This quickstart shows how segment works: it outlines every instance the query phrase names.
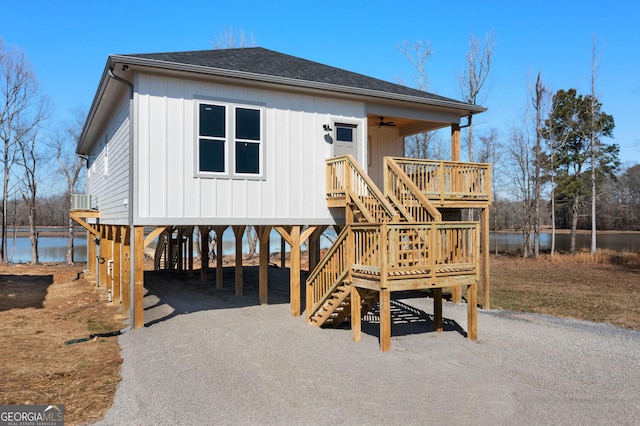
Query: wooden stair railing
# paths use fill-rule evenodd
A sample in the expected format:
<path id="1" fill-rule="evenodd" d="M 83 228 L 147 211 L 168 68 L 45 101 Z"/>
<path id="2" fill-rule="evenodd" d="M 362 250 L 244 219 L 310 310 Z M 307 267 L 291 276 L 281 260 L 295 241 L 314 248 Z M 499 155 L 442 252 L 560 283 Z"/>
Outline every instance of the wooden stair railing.
<path id="1" fill-rule="evenodd" d="M 396 210 L 389 202 L 367 174 L 359 165 L 353 156 L 347 155 L 340 157 L 332 158 L 327 160 L 327 175 L 326 190 L 329 206 L 346 206 L 353 209 L 356 217 L 370 223 L 399 222 L 399 215 Z"/>
<path id="2" fill-rule="evenodd" d="M 422 192 L 420 189 L 397 163 L 392 157 L 385 157 L 385 171 L 384 194 L 393 204 L 396 209 L 402 214 L 406 221 L 413 222 L 424 222 L 441 221 L 442 217 L 440 212 Z"/>
<path id="3" fill-rule="evenodd" d="M 336 239 L 328 251 L 308 277 L 306 283 L 306 311 L 307 321 L 321 326 L 333 313 L 344 300 L 340 286 L 344 286 L 344 282 L 349 280 L 350 266 L 347 247 L 348 242 L 347 238 L 350 232 L 349 226 L 345 226 Z M 337 292 L 337 298 L 333 295 Z M 343 300 L 339 300 L 341 296 Z"/>

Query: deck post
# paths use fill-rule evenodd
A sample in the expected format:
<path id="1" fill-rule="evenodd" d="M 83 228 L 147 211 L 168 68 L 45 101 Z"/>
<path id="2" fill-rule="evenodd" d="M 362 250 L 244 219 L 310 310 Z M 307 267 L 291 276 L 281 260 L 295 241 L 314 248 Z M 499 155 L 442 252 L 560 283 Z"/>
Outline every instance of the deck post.
<path id="1" fill-rule="evenodd" d="M 113 279 L 113 304 L 119 304 L 122 302 L 121 295 L 121 226 L 114 226 L 113 233 L 113 267 L 112 271 Z"/>
<path id="2" fill-rule="evenodd" d="M 290 267 L 290 308 L 292 315 L 296 317 L 300 316 L 301 312 L 300 287 L 301 251 L 301 226 L 296 225 L 291 227 L 291 238 Z"/>
<path id="3" fill-rule="evenodd" d="M 472 284 L 467 286 L 467 309 L 468 323 L 467 327 L 468 331 L 468 338 L 471 340 L 477 340 L 477 284 Z"/>
<path id="4" fill-rule="evenodd" d="M 134 328 L 140 328 L 144 327 L 144 305 L 143 301 L 144 295 L 144 269 L 143 265 L 144 257 L 144 226 L 134 226 L 134 233 L 133 237 L 134 241 L 133 265 L 134 285 Z"/>
<path id="5" fill-rule="evenodd" d="M 130 228 L 126 226 L 122 228 L 122 268 L 121 272 L 122 278 L 122 299 L 123 305 L 122 314 L 128 316 L 131 306 L 131 290 L 130 286 L 131 282 L 131 259 Z M 129 322 L 134 319 L 129 318 Z"/>
<path id="6" fill-rule="evenodd" d="M 452 123 L 451 128 L 451 151 L 452 161 L 460 161 L 460 127 L 459 123 Z"/>
<path id="7" fill-rule="evenodd" d="M 193 241 L 194 227 L 190 226 L 186 229 L 188 229 L 188 233 L 189 233 L 187 242 L 188 258 L 188 276 L 191 277 L 193 276 Z"/>
<path id="8" fill-rule="evenodd" d="M 201 256 L 201 262 L 200 279 L 201 283 L 206 283 L 207 279 L 207 274 L 209 266 L 209 243 L 208 245 L 209 234 L 211 230 L 209 226 L 198 226 L 200 234 Z"/>
<path id="9" fill-rule="evenodd" d="M 433 304 L 434 302 L 434 328 L 436 332 L 443 332 L 443 316 L 442 309 L 443 305 L 442 300 L 442 287 L 439 288 L 435 288 L 432 290 L 434 299 Z"/>
<path id="10" fill-rule="evenodd" d="M 361 339 L 361 317 L 362 315 L 361 310 L 362 300 L 360 290 L 355 286 L 351 284 L 351 320 L 352 340 L 355 342 L 359 342 Z"/>
<path id="11" fill-rule="evenodd" d="M 109 265 L 109 261 L 111 258 L 111 240 L 110 231 L 111 227 L 107 225 L 101 225 L 100 237 L 100 259 L 98 262 L 98 270 L 100 271 L 99 284 L 108 292 L 111 288 L 111 280 L 107 268 Z"/>
<path id="12" fill-rule="evenodd" d="M 183 248 L 184 250 L 183 240 L 184 228 L 181 226 L 177 226 L 177 236 L 176 240 L 177 248 L 177 254 L 176 265 L 178 273 L 183 271 Z"/>
<path id="13" fill-rule="evenodd" d="M 379 308 L 380 312 L 380 349 L 384 352 L 390 351 L 391 335 L 391 323 L 390 300 L 391 291 L 387 289 L 380 290 Z"/>
<path id="14" fill-rule="evenodd" d="M 268 278 L 269 252 L 269 244 L 270 234 L 272 227 L 263 225 L 261 226 L 255 226 L 258 235 L 260 247 L 259 250 L 260 261 L 259 268 L 259 304 L 268 304 Z"/>
<path id="15" fill-rule="evenodd" d="M 87 264 L 88 274 L 85 275 L 89 280 L 95 282 L 97 276 L 96 271 L 96 261 L 95 263 L 96 255 L 96 235 L 89 232 L 87 234 Z"/>
<path id="16" fill-rule="evenodd" d="M 232 228 L 235 238 L 235 296 L 243 296 L 243 244 L 242 246 L 243 237 L 246 227 L 245 225 L 233 225 Z"/>
<path id="17" fill-rule="evenodd" d="M 214 231 L 216 235 L 216 289 L 223 289 L 223 236 L 225 229 L 226 231 L 227 226 L 221 226 L 217 225 L 219 226 L 214 226 Z"/>
<path id="18" fill-rule="evenodd" d="M 481 270 L 482 302 L 482 309 L 490 309 L 490 277 L 489 266 L 490 262 L 489 251 L 489 208 L 486 207 L 482 209 L 481 218 L 481 231 L 482 235 L 481 239 L 482 243 L 481 256 Z"/>
<path id="19" fill-rule="evenodd" d="M 319 262 L 320 260 L 320 239 L 323 233 L 327 228 L 327 226 L 318 226 L 309 237 L 309 241 L 308 262 L 309 265 L 308 270 L 310 274 L 313 271 Z"/>

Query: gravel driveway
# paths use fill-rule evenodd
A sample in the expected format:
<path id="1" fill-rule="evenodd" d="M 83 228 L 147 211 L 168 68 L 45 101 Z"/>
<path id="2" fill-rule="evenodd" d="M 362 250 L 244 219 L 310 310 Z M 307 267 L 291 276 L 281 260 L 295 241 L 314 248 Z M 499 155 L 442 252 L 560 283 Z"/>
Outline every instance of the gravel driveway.
<path id="1" fill-rule="evenodd" d="M 221 291 L 199 285 L 196 278 L 180 282 L 153 277 L 147 278 L 146 313 L 147 327 L 119 336 L 123 359 L 122 378 L 113 405 L 100 425 L 291 424 L 379 424 L 498 425 L 531 424 L 603 425 L 640 423 L 640 333 L 602 324 L 506 311 L 478 311 L 478 342 L 465 339 L 466 305 L 444 304 L 445 332 L 433 333 L 432 300 L 413 293 L 394 300 L 391 352 L 379 352 L 377 318 L 373 313 L 363 325 L 362 342 L 352 343 L 349 329 L 318 329 L 290 315 L 285 285 L 279 289 L 270 274 L 270 306 L 257 306 L 257 288 L 248 286 L 243 297 L 234 297 L 232 276 Z M 246 280 L 258 271 L 245 271 Z M 288 283 L 284 275 L 278 281 Z"/>

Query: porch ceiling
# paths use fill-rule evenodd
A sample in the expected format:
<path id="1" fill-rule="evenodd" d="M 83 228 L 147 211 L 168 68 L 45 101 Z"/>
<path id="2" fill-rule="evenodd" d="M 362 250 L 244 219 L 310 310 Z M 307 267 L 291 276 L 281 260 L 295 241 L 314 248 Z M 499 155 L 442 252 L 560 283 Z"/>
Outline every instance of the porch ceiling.
<path id="1" fill-rule="evenodd" d="M 438 129 L 446 127 L 450 125 L 449 123 L 435 122 L 392 116 L 384 116 L 382 121 L 387 122 L 393 122 L 394 124 L 392 127 L 398 128 L 401 136 L 409 136 L 415 134 Z M 381 120 L 380 116 L 368 114 L 367 119 L 367 124 L 371 127 L 378 127 Z"/>

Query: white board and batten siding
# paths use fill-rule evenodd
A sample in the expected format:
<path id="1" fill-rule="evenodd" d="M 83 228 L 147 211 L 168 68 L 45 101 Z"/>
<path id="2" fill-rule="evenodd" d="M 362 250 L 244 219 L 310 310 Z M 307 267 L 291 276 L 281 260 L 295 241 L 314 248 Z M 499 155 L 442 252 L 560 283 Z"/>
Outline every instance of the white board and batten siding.
<path id="1" fill-rule="evenodd" d="M 87 175 L 87 194 L 92 196 L 94 205 L 100 212 L 100 219 L 102 223 L 125 225 L 129 223 L 129 211 L 130 207 L 129 194 L 130 157 L 129 144 L 130 121 L 128 97 L 123 96 L 119 102 L 106 127 L 100 135 L 100 139 L 96 144 L 89 157 Z"/>
<path id="2" fill-rule="evenodd" d="M 366 138 L 365 106 L 361 103 L 316 96 L 288 93 L 283 91 L 241 87 L 213 83 L 138 74 L 135 81 L 134 108 L 137 112 L 134 160 L 136 167 L 134 183 L 134 223 L 141 225 L 186 225 L 245 224 L 249 225 L 334 224 L 335 220 L 327 206 L 325 189 L 326 175 L 326 159 L 333 156 L 333 146 L 326 141 L 323 125 L 342 121 L 357 124 L 359 152 L 364 153 L 363 142 Z M 263 121 L 264 131 L 264 176 L 260 179 L 214 178 L 196 176 L 197 124 L 198 100 L 231 102 L 264 107 Z"/>

